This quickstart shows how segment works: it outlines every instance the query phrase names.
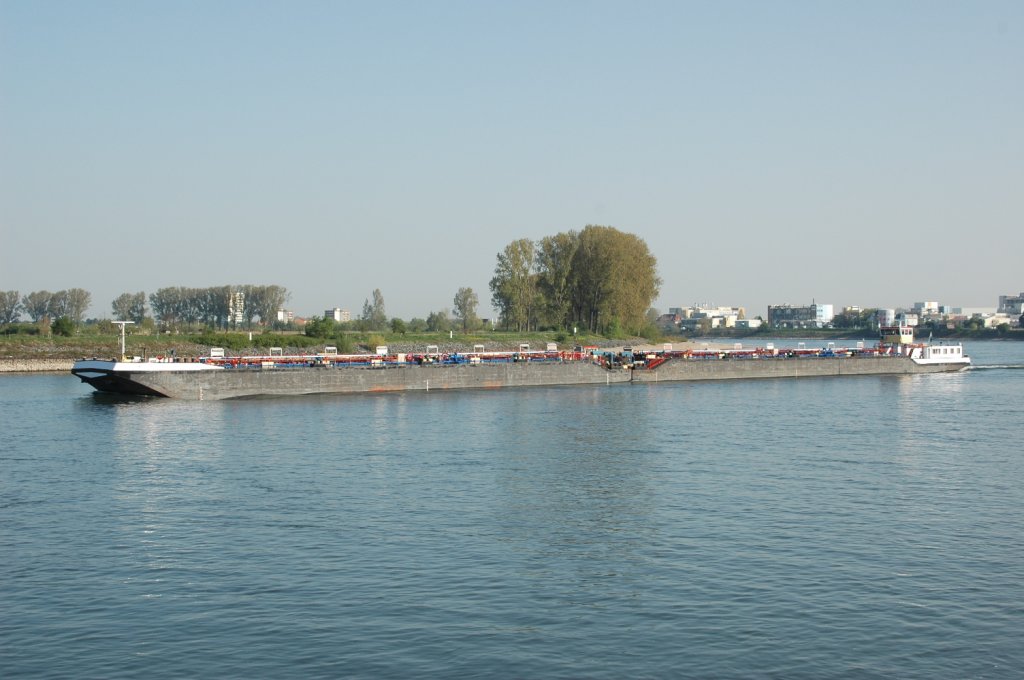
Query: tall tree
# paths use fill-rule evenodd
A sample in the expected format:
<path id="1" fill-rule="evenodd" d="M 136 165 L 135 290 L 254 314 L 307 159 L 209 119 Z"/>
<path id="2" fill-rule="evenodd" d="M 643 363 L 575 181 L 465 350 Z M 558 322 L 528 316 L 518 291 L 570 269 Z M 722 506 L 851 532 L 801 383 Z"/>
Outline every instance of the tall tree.
<path id="1" fill-rule="evenodd" d="M 228 328 L 230 322 L 235 321 L 231 318 L 232 304 L 232 294 L 237 291 L 230 286 L 225 285 L 194 290 L 194 303 L 198 308 L 198 314 L 205 325 L 217 328 Z"/>
<path id="2" fill-rule="evenodd" d="M 68 317 L 76 324 L 80 324 L 84 321 L 85 314 L 91 302 L 91 293 L 81 288 L 73 288 L 66 291 L 66 308 L 64 316 Z"/>
<path id="3" fill-rule="evenodd" d="M 136 293 L 124 293 L 117 297 L 112 303 L 112 311 L 115 319 L 126 321 L 130 320 L 137 324 L 141 324 L 145 317 L 146 305 L 146 298 L 145 293 L 140 291 Z"/>
<path id="4" fill-rule="evenodd" d="M 149 296 L 151 310 L 155 318 L 166 326 L 175 327 L 182 319 L 183 297 L 183 289 L 179 287 L 168 287 L 159 289 Z"/>
<path id="5" fill-rule="evenodd" d="M 520 239 L 507 245 L 503 251 L 497 255 L 497 264 L 494 277 L 490 281 L 493 305 L 499 310 L 505 328 L 513 327 L 518 331 L 526 331 L 531 328 L 535 319 L 535 305 L 537 301 L 537 282 L 534 270 L 535 250 L 533 242 L 528 239 Z"/>
<path id="6" fill-rule="evenodd" d="M 572 268 L 572 316 L 575 322 L 595 332 L 603 332 L 614 324 L 631 333 L 643 328 L 646 311 L 657 296 L 661 282 L 658 276 L 656 259 L 649 251 L 645 242 L 637 236 L 606 226 L 587 225 L 579 236 L 579 245 L 574 256 Z"/>
<path id="7" fill-rule="evenodd" d="M 232 293 L 241 292 L 243 304 L 241 311 L 247 327 L 251 329 L 253 320 L 257 314 L 256 305 L 260 302 L 261 292 L 261 286 L 251 285 L 248 284 L 236 287 L 232 290 Z"/>
<path id="8" fill-rule="evenodd" d="M 64 317 L 69 316 L 69 298 L 67 290 L 61 290 L 51 294 L 48 307 L 48 315 L 52 320 Z"/>
<path id="9" fill-rule="evenodd" d="M 546 323 L 556 326 L 567 327 L 573 325 L 570 313 L 572 295 L 571 284 L 573 258 L 579 245 L 579 234 L 573 230 L 552 236 L 544 237 L 537 245 L 538 288 L 543 302 L 543 316 Z"/>
<path id="10" fill-rule="evenodd" d="M 273 322 L 276 318 L 276 312 L 283 308 L 288 296 L 287 288 L 277 285 L 250 286 L 251 291 L 247 294 L 246 305 L 247 312 L 251 309 L 253 315 L 259 317 L 261 325 L 265 326 Z M 251 322 L 252 316 L 248 316 L 248 320 Z"/>
<path id="11" fill-rule="evenodd" d="M 478 304 L 478 296 L 471 288 L 465 287 L 461 287 L 457 292 L 454 298 L 453 304 L 456 317 L 460 320 L 462 328 L 464 332 L 476 327 L 478 320 L 476 312 Z"/>
<path id="12" fill-rule="evenodd" d="M 431 312 L 426 319 L 426 327 L 428 331 L 435 332 L 445 332 L 450 330 L 451 325 L 447 310 L 441 310 L 443 311 Z"/>
<path id="13" fill-rule="evenodd" d="M 364 303 L 361 320 L 367 330 L 385 330 L 388 320 L 386 314 L 383 295 L 379 289 L 375 289 L 372 295 L 373 299 L 372 304 L 368 298 Z"/>
<path id="14" fill-rule="evenodd" d="M 490 283 L 493 304 L 499 309 L 504 327 L 523 331 L 535 327 L 539 318 L 552 325 L 581 326 L 595 332 L 603 332 L 612 327 L 636 333 L 645 326 L 645 314 L 657 294 L 661 282 L 656 270 L 656 260 L 640 237 L 605 226 L 589 225 L 577 234 L 571 231 L 543 239 L 536 245 L 525 238 L 510 244 L 499 254 L 495 274 Z"/>
<path id="15" fill-rule="evenodd" d="M 31 318 L 33 322 L 37 322 L 44 318 L 49 317 L 51 313 L 50 308 L 51 299 L 53 294 L 48 291 L 43 290 L 33 292 L 26 295 L 22 298 L 22 305 L 25 312 Z"/>
<path id="16" fill-rule="evenodd" d="M 0 323 L 7 324 L 14 323 L 19 320 L 22 310 L 22 305 L 19 291 L 15 290 L 9 291 L 0 291 Z"/>
<path id="17" fill-rule="evenodd" d="M 187 325 L 191 326 L 197 324 L 200 320 L 204 318 L 204 309 L 203 298 L 205 294 L 204 289 L 190 288 L 181 288 L 180 305 L 179 311 L 181 318 Z"/>

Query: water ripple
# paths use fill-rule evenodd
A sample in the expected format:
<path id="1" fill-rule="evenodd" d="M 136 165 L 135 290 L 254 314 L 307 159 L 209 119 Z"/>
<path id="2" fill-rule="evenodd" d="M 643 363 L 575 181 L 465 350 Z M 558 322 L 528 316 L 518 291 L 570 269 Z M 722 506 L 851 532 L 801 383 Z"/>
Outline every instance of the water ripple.
<path id="1" fill-rule="evenodd" d="M 189 404 L 156 400 L 112 404 L 94 401 L 69 379 L 51 376 L 0 384 L 0 401 L 11 422 L 0 480 L 0 612 L 0 673 L 5 677 L 484 677 L 607 678 L 720 677 L 853 678 L 1014 677 L 1024 664 L 1018 629 L 1024 610 L 1024 462 L 1012 446 L 1020 413 L 1020 371 L 982 371 L 968 376 L 642 386 Z"/>

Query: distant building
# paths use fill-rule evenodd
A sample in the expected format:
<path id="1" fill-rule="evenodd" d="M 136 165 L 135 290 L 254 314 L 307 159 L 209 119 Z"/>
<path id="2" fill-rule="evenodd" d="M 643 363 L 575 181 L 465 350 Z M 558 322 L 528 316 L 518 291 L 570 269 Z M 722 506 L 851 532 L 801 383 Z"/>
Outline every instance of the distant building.
<path id="1" fill-rule="evenodd" d="M 997 313 L 997 309 L 989 307 L 953 307 L 951 313 L 955 316 L 970 318 L 974 317 L 985 318 L 993 315 Z"/>
<path id="2" fill-rule="evenodd" d="M 831 304 L 815 304 L 816 312 L 816 320 L 819 327 L 825 327 L 832 321 L 835 315 L 834 312 L 834 306 Z"/>
<path id="3" fill-rule="evenodd" d="M 704 317 L 693 317 L 681 320 L 678 325 L 680 330 L 685 330 L 692 331 L 734 327 L 735 323 L 735 318 L 732 319 L 732 323 L 728 323 L 724 317 L 712 316 L 706 316 Z"/>
<path id="4" fill-rule="evenodd" d="M 817 314 L 816 305 L 802 306 L 793 306 L 788 305 L 769 305 L 767 309 L 768 323 L 771 328 L 802 328 L 816 324 Z"/>
<path id="5" fill-rule="evenodd" d="M 726 307 L 718 306 L 708 303 L 698 303 L 689 307 L 674 307 L 669 309 L 669 313 L 659 317 L 658 324 L 663 327 L 675 327 L 681 330 L 695 330 L 721 328 L 732 328 L 736 326 L 738 321 L 745 319 L 745 309 L 741 307 Z"/>
<path id="6" fill-rule="evenodd" d="M 680 314 L 669 312 L 671 313 L 660 315 L 656 322 L 659 328 L 668 329 L 674 329 L 678 327 L 683 318 Z"/>
<path id="7" fill-rule="evenodd" d="M 827 326 L 834 317 L 834 306 L 830 304 L 813 304 L 805 306 L 779 305 L 768 305 L 768 323 L 771 328 L 819 328 Z"/>
<path id="8" fill-rule="evenodd" d="M 245 293 L 242 291 L 234 291 L 229 294 L 228 307 L 228 323 L 237 325 L 245 322 Z"/>
<path id="9" fill-rule="evenodd" d="M 896 321 L 901 325 L 915 327 L 919 325 L 920 319 L 918 314 L 914 313 L 904 312 L 896 315 Z"/>
<path id="10" fill-rule="evenodd" d="M 1020 316 L 997 313 L 996 314 L 983 318 L 983 325 L 987 328 L 996 328 L 1004 324 L 1008 326 L 1014 326 L 1018 324 Z"/>
<path id="11" fill-rule="evenodd" d="M 999 296 L 999 304 L 997 312 L 1011 316 L 1015 316 L 1019 318 L 1020 315 L 1024 314 L 1024 291 L 1016 296 L 1003 295 Z"/>
<path id="12" fill-rule="evenodd" d="M 351 320 L 350 312 L 346 309 L 336 308 L 324 310 L 324 318 L 332 319 L 336 322 L 347 322 Z"/>

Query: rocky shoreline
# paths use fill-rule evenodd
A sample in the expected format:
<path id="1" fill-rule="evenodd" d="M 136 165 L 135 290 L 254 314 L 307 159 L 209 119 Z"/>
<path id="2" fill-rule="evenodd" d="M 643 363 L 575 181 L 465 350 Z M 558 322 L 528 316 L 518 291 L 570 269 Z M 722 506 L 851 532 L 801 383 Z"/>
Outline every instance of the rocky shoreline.
<path id="1" fill-rule="evenodd" d="M 74 364 L 74 360 L 68 359 L 22 359 L 0 358 L 0 373 L 45 372 L 69 372 Z"/>

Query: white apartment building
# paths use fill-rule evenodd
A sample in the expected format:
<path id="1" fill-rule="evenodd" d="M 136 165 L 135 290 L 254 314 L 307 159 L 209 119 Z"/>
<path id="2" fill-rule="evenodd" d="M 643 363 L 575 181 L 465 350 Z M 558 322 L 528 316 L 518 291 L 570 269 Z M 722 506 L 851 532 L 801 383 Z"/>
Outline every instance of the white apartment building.
<path id="1" fill-rule="evenodd" d="M 917 313 L 903 312 L 896 316 L 896 319 L 900 325 L 914 327 L 918 326 L 920 322 L 920 318 Z"/>
<path id="2" fill-rule="evenodd" d="M 245 293 L 242 291 L 234 291 L 229 294 L 228 303 L 228 322 L 236 325 L 244 323 L 245 319 Z"/>
<path id="3" fill-rule="evenodd" d="M 680 329 L 694 330 L 699 328 L 703 325 L 709 328 L 731 328 L 736 327 L 738 321 L 745 318 L 745 309 L 741 307 L 726 307 L 718 306 L 708 303 L 698 303 L 689 307 L 680 307 L 670 308 L 669 315 L 678 320 L 678 325 Z"/>
<path id="4" fill-rule="evenodd" d="M 332 319 L 336 322 L 347 322 L 351 320 L 351 318 L 349 310 L 340 308 L 326 309 L 324 313 L 324 318 Z"/>

